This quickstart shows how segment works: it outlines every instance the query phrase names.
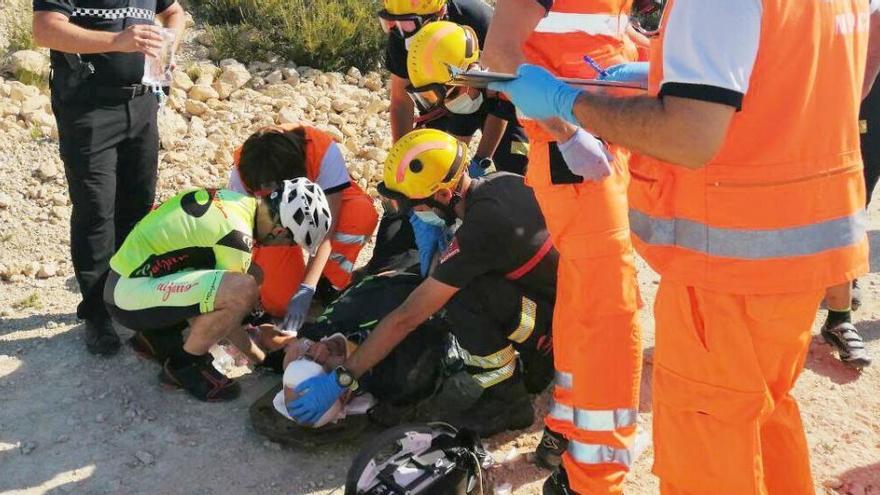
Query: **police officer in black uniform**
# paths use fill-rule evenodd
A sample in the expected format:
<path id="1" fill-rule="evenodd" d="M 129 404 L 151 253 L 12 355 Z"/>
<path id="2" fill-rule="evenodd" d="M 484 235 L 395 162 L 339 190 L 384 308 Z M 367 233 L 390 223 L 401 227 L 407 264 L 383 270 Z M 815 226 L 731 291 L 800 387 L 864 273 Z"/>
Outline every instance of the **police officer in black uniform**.
<path id="1" fill-rule="evenodd" d="M 52 76 L 51 80 L 52 104 L 58 126 L 61 158 L 64 163 L 72 205 L 71 228 L 71 253 L 75 272 L 83 298 L 77 310 L 78 317 L 85 320 L 87 349 L 94 354 L 111 355 L 118 351 L 120 344 L 104 305 L 102 295 L 109 259 L 133 227 L 151 208 L 154 200 L 158 161 L 157 96 L 151 89 L 141 84 L 145 54 L 157 55 L 163 39 L 155 20 L 175 31 L 179 40 L 184 30 L 185 16 L 183 8 L 173 0 L 33 0 L 35 42 L 51 49 Z"/>

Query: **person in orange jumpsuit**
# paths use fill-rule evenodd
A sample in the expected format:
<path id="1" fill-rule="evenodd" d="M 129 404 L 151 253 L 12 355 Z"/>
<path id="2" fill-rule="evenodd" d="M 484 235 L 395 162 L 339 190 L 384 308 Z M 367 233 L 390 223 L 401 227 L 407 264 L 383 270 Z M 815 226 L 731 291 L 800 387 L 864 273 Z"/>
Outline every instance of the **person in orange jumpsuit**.
<path id="1" fill-rule="evenodd" d="M 640 302 L 627 214 L 628 152 L 618 147 L 605 145 L 579 127 L 557 119 L 542 121 L 522 119 L 531 143 L 526 181 L 535 191 L 553 241 L 560 254 L 557 303 L 554 316 L 554 339 L 556 375 L 551 408 L 545 420 L 546 429 L 535 456 L 540 464 L 551 467 L 563 462 L 584 493 L 618 493 L 632 462 L 641 375 L 641 337 L 637 312 Z M 598 69 L 639 59 L 635 31 L 628 21 L 631 0 L 505 0 L 498 3 L 480 64 L 494 72 L 512 72 L 523 59 L 542 66 L 561 77 L 596 78 Z"/>
<path id="2" fill-rule="evenodd" d="M 373 234 L 378 222 L 378 214 L 371 199 L 350 177 L 340 149 L 331 136 L 312 127 L 286 125 L 265 128 L 250 136 L 240 149 L 236 150 L 228 187 L 235 191 L 260 195 L 285 179 L 305 176 L 322 187 L 330 204 L 332 223 L 330 233 L 315 255 L 306 262 L 301 249 L 296 246 L 271 246 L 255 247 L 254 260 L 264 271 L 264 280 L 260 289 L 261 302 L 264 310 L 274 317 L 283 318 L 282 328 L 287 331 L 296 330 L 303 323 L 319 282 L 323 279 L 328 286 L 336 291 L 344 289 L 351 281 L 354 265 L 362 248 Z"/>
<path id="3" fill-rule="evenodd" d="M 636 248 L 662 277 L 655 305 L 656 337 L 653 377 L 655 472 L 661 480 L 661 494 L 803 495 L 816 493 L 810 472 L 809 453 L 797 405 L 790 393 L 807 357 L 812 324 L 826 287 L 843 283 L 867 272 L 868 252 L 858 120 L 872 12 L 880 8 L 863 0 L 804 2 L 796 0 L 670 0 L 651 50 L 649 96 L 619 97 L 583 92 L 562 83 L 541 67 L 521 65 L 516 80 L 489 86 L 507 94 L 522 113 L 538 119 L 561 117 L 640 154 L 631 164 L 630 219 Z M 556 472 L 548 482 L 552 493 L 589 493 L 572 473 Z"/>

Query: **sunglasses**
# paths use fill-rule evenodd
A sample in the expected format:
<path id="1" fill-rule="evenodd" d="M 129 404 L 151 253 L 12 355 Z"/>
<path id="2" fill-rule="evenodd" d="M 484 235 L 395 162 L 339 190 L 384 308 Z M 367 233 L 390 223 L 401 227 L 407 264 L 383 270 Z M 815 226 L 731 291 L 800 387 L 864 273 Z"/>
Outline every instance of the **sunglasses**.
<path id="1" fill-rule="evenodd" d="M 404 37 L 414 34 L 427 22 L 433 21 L 436 16 L 422 16 L 414 14 L 408 14 L 396 15 L 388 13 L 386 10 L 382 10 L 377 13 L 379 19 L 381 28 L 386 35 L 395 32 Z"/>
<path id="2" fill-rule="evenodd" d="M 420 113 L 424 114 L 444 107 L 445 100 L 454 98 L 460 94 L 462 88 L 456 87 L 451 88 L 439 83 L 435 83 L 416 88 L 410 84 L 406 89 L 407 92 L 416 105 Z"/>

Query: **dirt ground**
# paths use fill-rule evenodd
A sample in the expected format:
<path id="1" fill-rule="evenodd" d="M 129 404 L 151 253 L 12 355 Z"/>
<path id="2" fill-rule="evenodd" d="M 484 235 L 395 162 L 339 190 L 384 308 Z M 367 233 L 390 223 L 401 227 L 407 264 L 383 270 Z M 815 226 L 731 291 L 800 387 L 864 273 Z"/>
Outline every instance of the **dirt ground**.
<path id="1" fill-rule="evenodd" d="M 273 378 L 256 373 L 242 375 L 244 394 L 230 404 L 205 404 L 157 385 L 157 365 L 142 360 L 126 348 L 115 358 L 98 358 L 85 353 L 81 327 L 73 314 L 77 298 L 75 281 L 69 277 L 56 277 L 43 280 L 19 277 L 16 281 L 0 283 L 0 398 L 0 494 L 76 493 L 81 494 L 125 493 L 140 494 L 309 494 L 340 493 L 345 471 L 358 445 L 343 445 L 311 451 L 288 450 L 263 439 L 249 425 L 247 406 L 270 386 Z M 858 374 L 835 360 L 828 346 L 816 339 L 796 391 L 809 438 L 817 492 L 834 490 L 855 495 L 880 493 L 880 365 Z M 511 483 L 516 494 L 539 493 L 541 480 L 548 474 L 527 462 L 541 430 L 537 422 L 526 434 L 503 434 L 489 440 L 496 457 L 507 462 L 492 471 L 492 485 Z M 880 276 L 874 272 L 864 279 L 866 305 L 855 315 L 873 356 L 880 356 Z M 650 380 L 653 328 L 650 312 L 657 279 L 642 265 L 642 287 L 646 302 L 644 314 L 645 362 L 640 423 L 650 431 Z M 64 234 L 63 221 L 41 231 L 17 232 L 27 238 L 4 236 L 3 256 L 34 256 Z M 625 492 L 633 494 L 657 493 L 657 481 L 650 473 L 652 452 L 649 447 L 634 467 Z M 876 249 L 880 219 L 874 211 L 871 238 Z M 11 164 L 0 160 L 4 174 Z"/>

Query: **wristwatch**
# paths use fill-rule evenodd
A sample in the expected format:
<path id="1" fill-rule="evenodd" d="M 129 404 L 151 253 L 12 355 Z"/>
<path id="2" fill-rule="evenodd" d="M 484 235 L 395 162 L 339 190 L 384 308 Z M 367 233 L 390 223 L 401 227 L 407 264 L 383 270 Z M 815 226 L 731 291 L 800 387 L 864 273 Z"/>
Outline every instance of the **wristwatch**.
<path id="1" fill-rule="evenodd" d="M 356 391 L 359 385 L 357 380 L 352 373 L 342 366 L 338 366 L 335 370 L 337 384 L 343 388 L 347 389 L 351 391 Z"/>

